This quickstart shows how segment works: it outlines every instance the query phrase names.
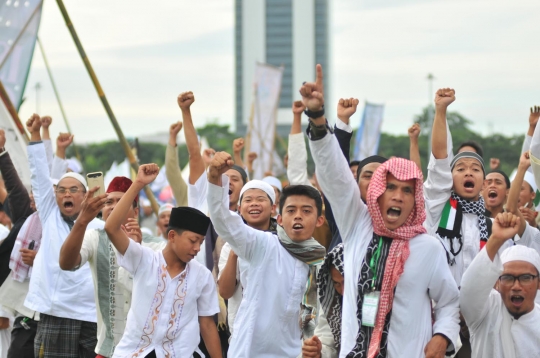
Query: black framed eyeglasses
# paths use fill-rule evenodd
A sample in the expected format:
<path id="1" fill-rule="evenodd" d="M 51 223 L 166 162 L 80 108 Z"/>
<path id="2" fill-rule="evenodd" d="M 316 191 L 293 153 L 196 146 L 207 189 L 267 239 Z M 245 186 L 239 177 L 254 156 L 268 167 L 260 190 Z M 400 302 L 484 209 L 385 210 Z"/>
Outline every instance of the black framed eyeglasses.
<path id="1" fill-rule="evenodd" d="M 68 188 L 62 187 L 58 187 L 55 192 L 58 194 L 64 194 L 68 191 L 72 194 L 74 194 L 82 190 L 81 188 L 75 186 L 73 187 Z"/>
<path id="2" fill-rule="evenodd" d="M 522 285 L 528 285 L 532 283 L 538 276 L 539 275 L 525 274 L 524 274 L 517 276 L 512 275 L 508 274 L 504 274 L 499 277 L 499 282 L 500 280 L 501 285 L 507 286 L 511 286 L 514 285 L 516 278 L 520 283 Z"/>

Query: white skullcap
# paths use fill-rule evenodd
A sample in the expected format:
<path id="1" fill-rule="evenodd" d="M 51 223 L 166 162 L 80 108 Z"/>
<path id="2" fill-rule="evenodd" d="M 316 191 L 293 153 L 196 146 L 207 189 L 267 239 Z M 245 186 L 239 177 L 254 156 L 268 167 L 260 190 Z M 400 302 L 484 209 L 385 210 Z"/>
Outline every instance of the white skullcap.
<path id="1" fill-rule="evenodd" d="M 535 192 L 539 189 L 538 188 L 535 181 L 534 174 L 531 172 L 527 170 L 525 173 L 524 180 L 525 181 L 530 185 L 534 193 Z M 514 180 L 517 173 L 517 170 L 514 170 L 512 173 L 511 177 L 510 175 L 510 181 L 512 181 Z"/>
<path id="2" fill-rule="evenodd" d="M 532 264 L 540 273 L 540 256 L 536 250 L 522 245 L 515 245 L 511 247 L 504 250 L 500 257 L 503 265 L 508 262 L 513 261 L 524 261 Z"/>
<path id="3" fill-rule="evenodd" d="M 283 189 L 280 180 L 273 176 L 266 176 L 261 180 L 269 184 L 274 187 L 275 187 L 281 192 Z"/>
<path id="4" fill-rule="evenodd" d="M 168 203 L 163 205 L 159 208 L 158 215 L 158 216 L 165 212 L 171 212 L 174 207 L 172 204 L 168 204 Z"/>
<path id="5" fill-rule="evenodd" d="M 84 177 L 80 174 L 73 172 L 69 172 L 62 175 L 62 176 L 58 181 L 58 183 L 65 178 L 73 178 L 77 180 L 82 184 L 85 189 L 87 188 L 87 183 Z"/>
<path id="6" fill-rule="evenodd" d="M 67 159 L 68 169 L 70 169 L 72 172 L 81 173 L 83 168 L 82 169 L 82 165 L 80 162 L 77 158 L 73 157 L 74 158 Z"/>
<path id="7" fill-rule="evenodd" d="M 242 187 L 240 194 L 240 202 L 244 193 L 245 192 L 250 189 L 259 189 L 263 191 L 268 195 L 273 205 L 275 202 L 275 192 L 272 186 L 266 182 L 261 180 L 251 180 Z"/>

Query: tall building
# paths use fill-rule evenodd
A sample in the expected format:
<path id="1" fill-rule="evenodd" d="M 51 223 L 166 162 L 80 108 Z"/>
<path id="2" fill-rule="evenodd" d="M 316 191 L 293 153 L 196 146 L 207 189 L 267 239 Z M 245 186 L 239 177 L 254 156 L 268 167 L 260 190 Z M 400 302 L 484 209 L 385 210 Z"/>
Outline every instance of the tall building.
<path id="1" fill-rule="evenodd" d="M 235 0 L 235 76 L 236 94 L 235 98 L 236 128 L 239 134 L 246 134 L 254 93 L 253 81 L 256 61 L 278 66 L 284 65 L 284 71 L 278 111 L 278 132 L 283 136 L 289 132 L 292 121 L 292 102 L 301 98 L 297 91 L 305 80 L 314 80 L 316 63 L 320 63 L 325 69 L 325 92 L 329 93 L 329 0 Z"/>

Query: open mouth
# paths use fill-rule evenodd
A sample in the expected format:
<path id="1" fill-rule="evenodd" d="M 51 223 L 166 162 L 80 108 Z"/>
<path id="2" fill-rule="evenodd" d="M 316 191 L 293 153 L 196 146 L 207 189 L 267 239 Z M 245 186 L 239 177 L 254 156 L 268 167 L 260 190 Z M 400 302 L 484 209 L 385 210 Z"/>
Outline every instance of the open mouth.
<path id="1" fill-rule="evenodd" d="M 302 230 L 304 228 L 303 225 L 296 223 L 298 224 L 294 224 L 293 226 L 293 230 Z"/>
<path id="2" fill-rule="evenodd" d="M 397 218 L 399 217 L 401 213 L 401 209 L 397 207 L 392 207 L 387 210 L 387 216 L 390 218 Z"/>
<path id="3" fill-rule="evenodd" d="M 67 209 L 72 209 L 74 205 L 73 206 L 73 202 L 67 201 L 63 203 L 64 208 Z"/>
<path id="4" fill-rule="evenodd" d="M 473 181 L 467 180 L 469 181 L 465 181 L 464 186 L 465 188 L 472 189 L 476 186 L 475 185 Z"/>
<path id="5" fill-rule="evenodd" d="M 232 195 L 233 191 L 232 188 L 229 188 L 229 190 L 228 195 Z"/>
<path id="6" fill-rule="evenodd" d="M 523 303 L 524 299 L 524 297 L 518 295 L 514 295 L 512 296 L 511 297 L 511 301 L 514 305 L 519 306 Z"/>
<path id="7" fill-rule="evenodd" d="M 261 211 L 259 210 L 252 210 L 248 212 L 250 215 L 257 215 L 261 214 Z"/>
<path id="8" fill-rule="evenodd" d="M 495 190 L 490 190 L 488 193 L 488 198 L 494 199 L 492 198 L 497 198 L 498 194 Z"/>

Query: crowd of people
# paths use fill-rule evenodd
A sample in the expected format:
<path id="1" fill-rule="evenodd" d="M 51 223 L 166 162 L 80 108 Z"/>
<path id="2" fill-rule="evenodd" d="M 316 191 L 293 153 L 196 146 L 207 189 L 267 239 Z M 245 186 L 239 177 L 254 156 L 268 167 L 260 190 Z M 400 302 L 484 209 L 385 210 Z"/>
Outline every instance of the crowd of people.
<path id="1" fill-rule="evenodd" d="M 336 358 L 429 357 L 540 357 L 540 283 L 540 232 L 533 200 L 540 180 L 540 130 L 536 131 L 540 107 L 531 108 L 528 131 L 513 179 L 497 168 L 498 160 L 485 164 L 481 146 L 473 141 L 462 143 L 455 154 L 445 112 L 456 98 L 454 89 L 441 88 L 435 94 L 431 152 L 425 181 L 418 146 L 419 124 L 410 127 L 410 158 L 371 156 L 359 161 L 350 161 L 349 149 L 353 130 L 348 121 L 359 106 L 356 98 L 340 99 L 335 114 L 325 102 L 322 67 L 317 64 L 315 81 L 301 84 L 301 101 L 293 102 L 293 120 L 288 145 L 287 178 L 254 178 L 251 168 L 256 156 L 251 153 L 242 161 L 243 138 L 231 142 L 232 153 L 202 150 L 191 114 L 195 94 L 186 91 L 177 97 L 183 120 L 171 125 L 165 160 L 166 172 L 177 206 L 162 205 L 151 228 L 142 227 L 143 210 L 138 193 L 157 178 L 159 167 L 153 163 L 141 165 L 134 179 L 116 176 L 106 188 L 89 187 L 84 176 L 70 169 L 65 154 L 74 137 L 64 132 L 57 137 L 55 156 L 49 133 L 52 118 L 35 114 L 25 123 L 31 138 L 27 149 L 32 188 L 24 187 L 7 152 L 5 133 L 0 129 L 0 170 L 4 184 L 0 191 L 0 358 L 57 357 L 288 357 Z M 189 179 L 181 178 L 176 136 L 183 130 L 189 155 Z M 308 176 L 306 136 L 317 171 Z M 306 134 L 302 130 L 302 113 L 308 118 Z M 334 127 L 327 121 L 337 115 Z"/>

